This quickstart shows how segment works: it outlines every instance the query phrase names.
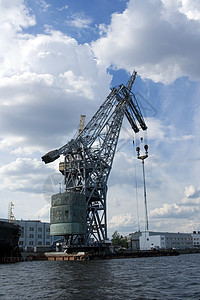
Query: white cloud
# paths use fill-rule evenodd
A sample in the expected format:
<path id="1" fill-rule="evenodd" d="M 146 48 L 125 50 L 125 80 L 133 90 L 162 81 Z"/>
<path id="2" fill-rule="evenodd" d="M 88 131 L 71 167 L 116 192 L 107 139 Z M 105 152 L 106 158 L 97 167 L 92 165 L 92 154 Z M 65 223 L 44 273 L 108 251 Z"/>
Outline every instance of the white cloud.
<path id="1" fill-rule="evenodd" d="M 191 185 L 185 188 L 185 195 L 188 199 L 190 196 L 193 196 L 195 192 L 195 190 L 194 186 Z"/>
<path id="2" fill-rule="evenodd" d="M 199 202 L 193 203 L 192 207 L 189 203 L 182 203 L 185 201 L 181 201 L 181 202 L 177 204 L 173 203 L 174 204 L 169 204 L 165 203 L 161 208 L 157 208 L 153 210 L 151 210 L 149 214 L 149 218 L 150 230 L 159 231 L 183 232 L 191 232 L 199 229 L 199 221 L 200 215 Z"/>
<path id="3" fill-rule="evenodd" d="M 13 134 L 16 139 L 24 141 L 19 150 L 26 147 L 40 150 L 44 149 L 44 145 L 50 145 L 54 141 L 54 145 L 60 146 L 67 141 L 66 137 L 67 133 L 72 139 L 72 133 L 79 122 L 80 114 L 86 113 L 88 119 L 93 111 L 98 108 L 98 103 L 93 109 L 93 103 L 88 103 L 92 100 L 97 103 L 106 97 L 109 91 L 109 85 L 111 78 L 102 67 L 97 65 L 89 45 L 80 45 L 73 39 L 58 32 L 51 31 L 46 34 L 35 36 L 26 36 L 21 35 L 16 38 L 17 42 L 8 53 L 0 52 L 5 59 L 0 64 L 1 68 L 0 99 L 1 110 L 0 113 L 1 124 L 0 133 L 3 137 L 4 143 L 11 143 Z M 84 109 L 87 105 L 87 111 Z"/>
<path id="4" fill-rule="evenodd" d="M 188 18 L 189 19 L 196 20 L 200 21 L 200 2 L 197 0 L 189 1 L 191 0 L 182 0 L 181 3 L 180 12 L 184 13 Z"/>
<path id="5" fill-rule="evenodd" d="M 50 204 L 45 204 L 42 208 L 35 212 L 34 213 L 33 217 L 36 219 L 43 220 L 47 222 L 49 222 L 50 214 Z"/>
<path id="6" fill-rule="evenodd" d="M 109 185 L 111 186 L 119 184 L 122 186 L 124 183 L 124 185 L 128 185 L 130 181 L 131 179 L 132 181 L 132 175 L 134 171 L 134 156 L 132 156 L 124 152 L 120 152 L 122 151 L 118 152 L 115 155 L 113 166 L 112 173 L 111 177 L 109 181 Z"/>
<path id="7" fill-rule="evenodd" d="M 46 1 L 42 0 L 37 0 L 37 2 L 44 12 L 46 12 L 47 11 L 50 6 L 51 8 L 51 4 L 48 4 Z"/>
<path id="8" fill-rule="evenodd" d="M 111 24 L 108 26 L 107 33 L 93 44 L 94 52 L 99 62 L 108 66 L 113 65 L 118 69 L 123 68 L 130 72 L 135 69 L 144 78 L 150 78 L 155 81 L 161 81 L 165 83 L 173 82 L 177 78 L 183 76 L 188 76 L 192 79 L 200 79 L 199 50 L 200 45 L 199 40 L 199 22 L 194 20 L 189 20 L 184 14 L 180 13 L 179 8 L 176 2 L 173 6 L 171 2 L 158 0 L 156 1 L 144 0 L 140 1 L 134 0 L 130 0 L 126 9 L 122 14 L 116 13 L 112 15 Z"/>
<path id="9" fill-rule="evenodd" d="M 134 217 L 130 214 L 128 213 L 126 214 L 121 214 L 112 216 L 112 218 L 108 221 L 109 229 L 116 229 L 126 227 L 135 227 L 136 223 L 136 221 Z"/>
<path id="10" fill-rule="evenodd" d="M 149 215 L 151 227 L 152 226 L 155 228 L 163 228 L 160 230 L 166 230 L 176 231 L 191 232 L 199 227 L 200 210 L 199 206 L 200 202 L 200 189 L 195 187 L 191 185 L 185 188 L 185 197 L 177 203 L 164 203 L 161 208 L 156 208 L 150 211 Z"/>
<path id="11" fill-rule="evenodd" d="M 22 29 L 22 27 L 27 27 L 35 25 L 36 23 L 35 17 L 30 15 L 28 10 L 26 6 L 24 5 L 24 1 L 22 0 L 16 0 L 12 2 L 5 0 L 1 0 L 0 5 L 1 5 L 0 14 L 0 29 L 2 34 L 2 29 L 4 29 L 6 34 L 8 29 L 9 32 L 15 31 L 14 32 L 23 30 Z M 3 37 L 5 37 L 4 34 Z"/>
<path id="12" fill-rule="evenodd" d="M 43 197 L 47 203 L 51 204 L 51 196 L 59 192 L 64 192 L 64 179 L 60 172 L 58 172 L 58 168 L 56 168 L 56 174 L 55 172 L 50 174 L 44 178 L 44 180 L 42 188 Z"/>
<path id="13" fill-rule="evenodd" d="M 54 31 L 47 27 L 45 34 L 23 34 L 23 28 L 36 25 L 35 19 L 24 5 L 23 0 L 10 4 L 6 1 L 1 1 L 0 20 L 0 31 L 2 44 L 0 50 L 0 151 L 1 156 L 0 173 L 0 187 L 1 193 L 7 193 L 6 199 L 12 199 L 14 194 L 15 199 L 21 207 L 21 211 L 17 211 L 18 216 L 29 218 L 44 216 L 45 212 L 35 211 L 43 209 L 44 203 L 49 202 L 50 191 L 46 189 L 49 176 L 58 170 L 58 161 L 46 167 L 40 157 L 52 148 L 58 148 L 72 138 L 79 124 L 80 114 L 86 114 L 86 123 L 98 107 L 99 102 L 107 96 L 112 78 L 106 71 L 106 69 L 99 66 L 94 58 L 91 48 L 88 44 L 81 45 L 74 39 L 58 31 Z M 47 9 L 46 2 L 42 1 L 40 3 L 44 9 Z M 60 188 L 58 184 L 53 188 Z M 1 212 L 4 205 L 2 201 Z"/>
<path id="14" fill-rule="evenodd" d="M 182 142 L 193 140 L 195 139 L 195 135 L 190 134 L 186 135 L 179 135 L 179 133 L 177 133 L 177 130 L 174 125 L 165 125 L 167 124 L 163 121 L 159 119 L 153 118 L 146 118 L 146 122 L 148 125 L 148 139 L 153 140 L 158 140 L 159 142 L 164 141 L 167 143 Z"/>
<path id="15" fill-rule="evenodd" d="M 181 202 L 182 205 L 188 205 L 192 206 L 192 205 L 196 206 L 194 205 L 199 205 L 200 203 L 200 188 L 196 188 L 192 185 L 188 186 L 186 186 L 185 189 L 185 198 L 182 199 Z"/>
<path id="16" fill-rule="evenodd" d="M 23 143 L 24 142 L 24 138 L 23 137 L 19 138 L 14 136 L 10 136 L 12 137 L 2 139 L 1 141 L 0 139 L 0 149 L 6 151 L 10 149 L 10 146 L 11 148 L 14 144 L 15 146 L 16 147 L 17 147 Z"/>
<path id="17" fill-rule="evenodd" d="M 62 11 L 66 9 L 68 9 L 68 5 L 66 5 L 60 8 L 58 8 L 58 11 Z"/>
<path id="18" fill-rule="evenodd" d="M 43 163 L 35 159 L 27 158 L 17 158 L 16 161 L 0 167 L 0 177 L 1 181 L 0 186 L 2 190 L 19 191 L 27 192 L 32 193 L 42 193 L 42 184 L 47 176 L 50 170 L 53 172 L 52 167 L 44 168 Z"/>
<path id="19" fill-rule="evenodd" d="M 66 90 L 66 92 L 68 92 L 81 95 L 82 96 L 87 98 L 88 99 L 94 100 L 94 93 L 92 87 L 94 84 L 93 80 L 91 78 L 89 79 L 84 78 L 84 76 L 77 76 L 71 71 L 64 72 L 66 73 L 60 75 L 60 78 L 63 79 L 67 87 Z"/>
<path id="20" fill-rule="evenodd" d="M 177 12 L 175 11 L 178 11 L 187 16 L 188 19 L 193 20 L 200 20 L 200 2 L 197 0 L 191 0 L 193 1 L 187 0 L 162 0 L 162 1 L 166 8 L 166 10 L 170 12 L 172 14 Z"/>
<path id="21" fill-rule="evenodd" d="M 92 19 L 91 18 L 87 18 L 83 16 L 79 15 L 73 15 L 71 18 L 71 20 L 66 20 L 65 23 L 66 24 L 69 26 L 76 27 L 74 28 L 81 29 L 87 29 L 89 28 L 91 23 L 92 23 Z"/>
<path id="22" fill-rule="evenodd" d="M 196 198 L 185 198 L 181 200 L 180 205 L 183 206 L 191 206 L 196 207 L 197 205 L 197 208 L 200 204 L 200 197 Z"/>
<path id="23" fill-rule="evenodd" d="M 165 203 L 162 208 L 157 208 L 151 211 L 149 215 L 150 215 L 150 218 L 156 217 L 157 218 L 161 218 L 159 217 L 166 218 L 187 218 L 193 216 L 195 212 L 199 214 L 200 210 L 196 208 L 193 207 L 181 206 L 177 204 L 169 204 Z"/>
<path id="24" fill-rule="evenodd" d="M 3 74 L 4 68 L 7 69 L 7 65 L 10 65 L 10 61 L 20 61 L 20 55 L 16 56 L 15 52 L 18 48 L 18 40 L 15 34 L 22 32 L 22 29 L 30 26 L 34 26 L 36 23 L 35 17 L 30 15 L 28 10 L 24 4 L 24 1 L 22 0 L 11 1 L 1 0 L 0 5 L 0 34 L 1 38 L 0 61 L 0 74 Z M 18 50 L 17 53 L 18 55 Z"/>

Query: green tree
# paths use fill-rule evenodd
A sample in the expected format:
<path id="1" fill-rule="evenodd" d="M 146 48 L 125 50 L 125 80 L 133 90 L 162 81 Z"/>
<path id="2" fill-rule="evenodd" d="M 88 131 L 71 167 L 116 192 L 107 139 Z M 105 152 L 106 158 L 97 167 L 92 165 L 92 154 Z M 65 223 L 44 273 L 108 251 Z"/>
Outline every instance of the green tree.
<path id="1" fill-rule="evenodd" d="M 121 245 L 121 236 L 118 231 L 115 231 L 112 235 L 112 239 L 111 242 L 112 240 L 112 245 Z"/>
<path id="2" fill-rule="evenodd" d="M 117 246 L 119 246 L 127 248 L 127 242 L 125 238 L 123 238 L 123 236 L 118 233 L 120 232 L 116 231 L 115 231 L 112 236 L 112 240 L 110 241 L 112 241 L 112 245 Z"/>

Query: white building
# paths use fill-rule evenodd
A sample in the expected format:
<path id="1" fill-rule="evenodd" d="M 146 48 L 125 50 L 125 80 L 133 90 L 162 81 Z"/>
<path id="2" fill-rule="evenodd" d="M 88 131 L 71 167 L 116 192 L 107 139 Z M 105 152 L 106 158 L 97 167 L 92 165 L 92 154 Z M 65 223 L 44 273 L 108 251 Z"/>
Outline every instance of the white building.
<path id="1" fill-rule="evenodd" d="M 17 220 L 17 222 L 21 227 L 21 235 L 19 239 L 19 246 L 23 248 L 33 248 L 37 246 L 47 246 L 47 247 L 53 244 L 53 242 L 61 238 L 59 237 L 55 237 L 50 235 L 50 223 L 44 222 L 42 222 L 38 220 Z"/>
<path id="2" fill-rule="evenodd" d="M 181 249 L 192 248 L 193 246 L 193 239 L 191 234 L 185 233 L 174 233 L 162 232 L 158 232 L 144 231 L 146 232 L 141 232 L 141 236 L 139 238 L 140 250 L 162 249 Z"/>
<path id="3" fill-rule="evenodd" d="M 200 247 L 200 231 L 193 231 L 192 236 L 193 243 L 193 247 Z"/>

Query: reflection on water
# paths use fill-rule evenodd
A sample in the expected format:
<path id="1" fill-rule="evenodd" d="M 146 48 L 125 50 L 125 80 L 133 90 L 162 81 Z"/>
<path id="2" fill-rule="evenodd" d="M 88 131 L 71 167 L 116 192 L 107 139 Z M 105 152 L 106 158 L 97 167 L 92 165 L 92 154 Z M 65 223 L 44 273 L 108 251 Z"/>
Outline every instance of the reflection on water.
<path id="1" fill-rule="evenodd" d="M 18 299 L 83 299 L 163 299 L 200 299 L 200 277 L 199 272 L 200 258 L 200 254 L 192 254 L 169 257 L 158 257 L 123 259 L 104 260 L 94 261 L 68 261 L 64 262 L 54 261 L 38 261 L 19 263 L 14 264 L 0 265 L 0 299 Z"/>

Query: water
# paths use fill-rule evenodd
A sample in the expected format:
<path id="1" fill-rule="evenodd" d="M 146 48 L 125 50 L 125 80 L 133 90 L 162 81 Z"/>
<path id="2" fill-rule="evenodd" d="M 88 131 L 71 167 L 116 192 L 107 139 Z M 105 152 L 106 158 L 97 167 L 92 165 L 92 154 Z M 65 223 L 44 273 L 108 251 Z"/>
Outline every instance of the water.
<path id="1" fill-rule="evenodd" d="M 39 261 L 25 262 L 0 265 L 0 299 L 4 300 L 39 299 L 57 299 L 61 300 L 66 299 L 95 299 L 121 299 L 163 299 L 161 300 L 170 299 L 200 299 L 200 276 L 199 272 L 200 260 L 200 254 L 191 254 L 169 257 L 157 257 L 107 260 L 91 261 L 69 261 L 63 262 Z"/>

